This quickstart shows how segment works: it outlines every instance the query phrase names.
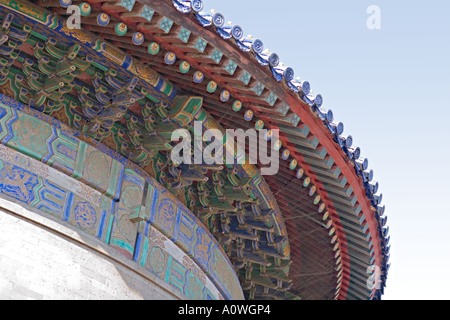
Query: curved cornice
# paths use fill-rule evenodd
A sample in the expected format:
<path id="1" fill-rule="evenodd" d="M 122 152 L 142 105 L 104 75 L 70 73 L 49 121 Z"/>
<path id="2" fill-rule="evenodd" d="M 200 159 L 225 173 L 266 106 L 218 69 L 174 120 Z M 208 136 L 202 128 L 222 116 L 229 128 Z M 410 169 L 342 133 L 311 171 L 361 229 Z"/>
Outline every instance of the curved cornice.
<path id="1" fill-rule="evenodd" d="M 388 228 L 385 228 L 384 207 L 380 205 L 381 197 L 378 191 L 378 183 L 371 182 L 374 173 L 368 170 L 367 159 L 360 159 L 360 149 L 353 146 L 351 136 L 343 137 L 343 124 L 334 123 L 333 111 L 323 109 L 323 96 L 311 96 L 309 82 L 293 80 L 294 70 L 280 65 L 278 56 L 261 51 L 262 41 L 244 36 L 237 26 L 222 25 L 223 16 L 200 12 L 204 7 L 202 0 L 182 1 L 141 0 L 113 5 L 92 2 L 92 7 L 97 12 L 107 13 L 111 21 L 125 23 L 129 32 L 119 36 L 105 27 L 99 28 L 90 22 L 85 28 L 100 35 L 97 41 L 91 41 L 92 37 L 84 37 L 83 32 L 68 30 L 55 15 L 46 13 L 35 14 L 34 21 L 64 34 L 73 41 L 79 41 L 91 48 L 93 53 L 111 65 L 121 66 L 120 71 L 137 76 L 149 85 L 146 89 L 161 101 L 169 102 L 180 89 L 203 96 L 210 111 L 233 127 L 240 126 L 253 126 L 259 119 L 267 129 L 280 129 L 280 141 L 289 154 L 286 160 L 287 168 L 304 172 L 297 183 L 301 183 L 306 178 L 310 179 L 320 198 L 314 199 L 315 211 L 319 213 L 319 221 L 324 215 L 332 220 L 325 225 L 330 229 L 330 246 L 334 253 L 336 283 L 336 298 L 380 298 L 384 288 L 388 270 L 389 246 Z M 382 274 L 382 287 L 367 290 L 364 275 L 371 266 L 380 267 Z M 150 44 L 158 43 L 163 52 L 174 56 L 173 62 L 164 60 L 164 54 L 150 53 Z M 136 33 L 145 38 L 147 46 L 151 38 L 148 53 L 139 47 L 143 42 L 135 43 Z M 23 14 L 23 8 L 6 0 L 1 0 L 0 4 Z M 177 69 L 171 64 L 175 61 L 183 61 L 191 68 Z M 118 52 L 110 42 L 124 48 L 127 54 Z M 208 83 L 205 88 L 203 79 L 195 81 L 199 71 Z M 152 13 L 146 17 L 142 15 L 145 10 Z M 53 11 L 63 14 L 56 6 Z M 193 37 L 196 42 L 189 42 Z M 235 108 L 237 102 L 241 107 Z"/>

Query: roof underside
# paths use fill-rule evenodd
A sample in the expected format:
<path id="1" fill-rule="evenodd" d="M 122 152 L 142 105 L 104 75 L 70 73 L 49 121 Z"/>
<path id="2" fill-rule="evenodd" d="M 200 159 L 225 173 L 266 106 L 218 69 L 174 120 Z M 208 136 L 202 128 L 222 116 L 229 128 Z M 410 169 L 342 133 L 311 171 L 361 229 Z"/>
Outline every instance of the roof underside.
<path id="1" fill-rule="evenodd" d="M 138 1 L 87 1 L 91 6 L 90 15 L 81 18 L 82 27 L 126 52 L 130 56 L 148 65 L 176 87 L 179 95 L 203 96 L 203 108 L 224 128 L 255 128 L 261 120 L 266 128 L 280 130 L 280 137 L 286 157 L 281 163 L 278 174 L 264 177 L 275 198 L 284 221 L 290 246 L 290 268 L 286 279 L 280 275 L 272 277 L 274 289 L 260 278 L 248 276 L 247 270 L 257 268 L 249 263 L 236 269 L 242 275 L 244 291 L 250 280 L 257 284 L 253 290 L 246 291 L 247 298 L 275 298 L 298 297 L 305 299 L 361 299 L 380 298 L 387 275 L 389 252 L 387 231 L 377 183 L 372 182 L 372 174 L 367 167 L 367 160 L 359 159 L 359 148 L 352 147 L 351 137 L 343 138 L 341 127 L 334 123 L 332 113 L 323 111 L 321 97 L 308 94 L 306 83 L 286 78 L 286 68 L 271 63 L 269 54 L 264 54 L 252 46 L 256 40 L 230 35 L 231 28 L 215 25 L 215 17 L 193 11 L 191 1 L 142 0 Z M 368 268 L 375 265 L 381 269 L 382 285 L 379 290 L 367 288 Z M 38 5 L 43 6 L 61 16 L 67 16 L 66 10 L 56 1 L 37 1 Z M 100 26 L 96 16 L 106 13 L 111 22 L 106 26 Z M 115 28 L 119 22 L 126 24 L 126 32 L 119 36 Z M 131 38 L 138 33 L 146 39 L 138 44 Z M 159 52 L 149 53 L 149 46 L 159 44 Z M 251 250 L 254 242 L 244 242 L 244 249 Z M 205 79 L 198 83 L 194 80 L 200 72 Z M 169 63 L 167 54 L 173 54 L 177 59 Z M 189 71 L 182 70 L 184 61 L 190 66 Z M 243 108 L 233 108 L 236 100 L 242 104 Z M 290 291 L 291 295 L 279 295 L 281 290 Z M 262 266 L 259 275 L 268 271 Z M 285 265 L 274 258 L 280 268 Z M 242 248 L 237 245 L 230 252 Z M 241 260 L 234 260 L 230 259 L 238 265 Z M 73 0 L 72 4 L 82 5 Z"/>

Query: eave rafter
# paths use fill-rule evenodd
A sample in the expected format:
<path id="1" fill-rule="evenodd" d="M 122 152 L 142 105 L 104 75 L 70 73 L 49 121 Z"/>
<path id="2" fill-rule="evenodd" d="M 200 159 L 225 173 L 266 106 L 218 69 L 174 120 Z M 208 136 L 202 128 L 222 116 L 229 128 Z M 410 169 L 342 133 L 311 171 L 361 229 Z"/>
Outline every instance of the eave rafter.
<path id="1" fill-rule="evenodd" d="M 203 1 L 173 1 L 153 0 L 103 1 L 89 0 L 83 3 L 75 1 L 71 3 L 86 9 L 81 21 L 83 28 L 125 51 L 127 55 L 141 62 L 175 85 L 174 91 L 203 96 L 205 109 L 226 128 L 248 128 L 261 127 L 280 130 L 279 141 L 286 156 L 278 175 L 266 179 L 274 194 L 286 221 L 293 254 L 290 258 L 305 266 L 304 256 L 325 255 L 321 262 L 334 280 L 330 290 L 330 278 L 319 277 L 309 270 L 299 272 L 291 271 L 296 281 L 270 276 L 263 264 L 252 265 L 251 258 L 236 261 L 250 297 L 293 298 L 297 295 L 288 294 L 290 288 L 308 298 L 308 292 L 322 292 L 321 298 L 380 298 L 387 278 L 389 251 L 387 230 L 377 182 L 371 182 L 373 174 L 367 169 L 367 159 L 360 159 L 360 149 L 352 146 L 351 137 L 342 137 L 342 124 L 333 123 L 333 112 L 324 110 L 322 95 L 311 95 L 308 82 L 294 80 L 292 68 L 281 67 L 276 55 L 261 52 L 262 41 L 234 33 L 237 29 L 227 27 L 214 19 L 222 17 L 202 12 Z M 372 264 L 381 267 L 383 287 L 379 290 L 367 290 L 365 274 Z M 302 229 L 298 216 L 308 216 L 320 227 L 316 233 L 300 232 L 298 239 L 293 235 Z M 60 16 L 68 15 L 59 1 L 38 1 L 39 5 L 47 7 Z M 302 190 L 297 197 L 288 190 L 280 192 L 277 188 L 292 184 Z M 240 245 L 246 246 L 242 238 L 230 250 L 241 256 Z M 283 268 L 283 262 L 273 257 L 276 268 Z M 295 203 L 298 215 L 289 214 L 293 211 L 291 203 Z M 310 280 L 302 283 L 308 273 Z M 99 18 L 107 18 L 109 25 Z M 291 244 L 294 239 L 300 243 Z"/>

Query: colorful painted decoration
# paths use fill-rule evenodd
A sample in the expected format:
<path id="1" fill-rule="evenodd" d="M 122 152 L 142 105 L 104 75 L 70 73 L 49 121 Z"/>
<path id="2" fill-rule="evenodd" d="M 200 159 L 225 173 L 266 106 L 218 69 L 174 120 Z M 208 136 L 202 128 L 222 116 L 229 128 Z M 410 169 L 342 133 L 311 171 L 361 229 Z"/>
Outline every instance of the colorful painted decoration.
<path id="1" fill-rule="evenodd" d="M 110 16 L 107 14 L 103 12 L 101 13 L 99 13 L 97 17 L 97 24 L 101 26 L 107 26 L 109 24 L 110 20 Z"/>
<path id="2" fill-rule="evenodd" d="M 126 24 L 121 22 L 116 24 L 115 29 L 116 34 L 120 36 L 124 36 L 127 32 L 128 28 Z"/>
<path id="3" fill-rule="evenodd" d="M 223 102 L 227 102 L 229 100 L 230 96 L 230 92 L 227 90 L 223 90 L 220 95 L 220 101 Z"/>
<path id="4" fill-rule="evenodd" d="M 333 226 L 330 230 L 330 232 L 328 232 L 328 235 L 331 237 L 336 231 L 336 230 Z"/>
<path id="5" fill-rule="evenodd" d="M 79 7 L 80 7 L 80 13 L 82 16 L 86 16 L 90 14 L 91 12 L 91 7 L 89 3 L 84 2 L 82 3 L 81 3 Z"/>
<path id="6" fill-rule="evenodd" d="M 201 83 L 204 79 L 204 74 L 202 72 L 198 71 L 194 73 L 193 78 L 194 83 Z"/>
<path id="7" fill-rule="evenodd" d="M 148 47 L 148 53 L 152 55 L 155 55 L 159 53 L 160 51 L 160 46 L 159 44 L 155 42 L 151 42 Z"/>
<path id="8" fill-rule="evenodd" d="M 332 227 L 329 232 L 328 235 L 331 237 L 335 232 L 336 231 L 334 227 Z"/>
<path id="9" fill-rule="evenodd" d="M 137 45 L 141 45 L 144 41 L 145 40 L 144 35 L 140 32 L 135 32 L 132 37 L 132 40 L 133 44 Z"/>
<path id="10" fill-rule="evenodd" d="M 243 106 L 241 101 L 237 100 L 233 103 L 233 108 L 232 106 L 233 111 L 238 112 L 242 109 L 242 105 Z"/>
<path id="11" fill-rule="evenodd" d="M 290 156 L 290 151 L 288 149 L 284 149 L 282 153 L 282 159 L 284 160 L 288 160 Z"/>
<path id="12" fill-rule="evenodd" d="M 210 81 L 211 82 L 208 82 L 207 86 L 207 90 L 209 93 L 213 93 L 217 90 L 217 86 L 218 87 L 216 82 L 214 81 Z"/>
<path id="13" fill-rule="evenodd" d="M 278 151 L 279 150 L 281 149 L 282 145 L 283 145 L 281 140 L 278 139 L 274 144 L 274 149 Z"/>
<path id="14" fill-rule="evenodd" d="M 334 244 L 335 243 L 337 239 L 337 235 L 336 235 L 332 238 L 331 243 L 332 244 Z"/>
<path id="15" fill-rule="evenodd" d="M 164 58 L 164 62 L 169 65 L 173 65 L 176 61 L 176 57 L 175 53 L 171 52 L 167 52 Z"/>
<path id="16" fill-rule="evenodd" d="M 298 163 L 296 159 L 293 159 L 290 163 L 289 167 L 291 170 L 295 170 L 297 167 Z"/>
<path id="17" fill-rule="evenodd" d="M 317 195 L 314 200 L 313 203 L 316 205 L 320 202 L 321 198 L 321 196 L 319 195 Z"/>
<path id="18" fill-rule="evenodd" d="M 308 176 L 303 182 L 303 187 L 307 188 L 310 184 L 311 182 L 311 180 Z"/>
<path id="19" fill-rule="evenodd" d="M 328 237 L 329 235 L 331 237 L 336 231 L 336 230 L 333 226 L 328 233 Z"/>
<path id="20" fill-rule="evenodd" d="M 303 168 L 300 168 L 297 172 L 296 177 L 297 175 L 297 179 L 301 179 L 304 175 L 304 173 L 305 173 Z"/>
<path id="21" fill-rule="evenodd" d="M 335 259 L 337 259 L 341 254 L 341 250 L 339 249 L 338 248 L 335 255 Z M 333 228 L 334 230 L 334 227 Z"/>
<path id="22" fill-rule="evenodd" d="M 247 110 L 244 115 L 244 119 L 247 121 L 251 121 L 253 118 L 254 114 L 252 110 Z"/>
<path id="23" fill-rule="evenodd" d="M 59 3 L 61 7 L 66 8 L 72 4 L 72 0 L 59 0 Z"/>
<path id="24" fill-rule="evenodd" d="M 331 219 L 327 222 L 326 227 L 327 229 L 331 228 L 333 223 Z"/>
<path id="25" fill-rule="evenodd" d="M 179 66 L 179 71 L 184 74 L 188 73 L 190 70 L 190 66 L 191 68 L 190 64 L 186 61 L 182 61 Z"/>
<path id="26" fill-rule="evenodd" d="M 289 243 L 282 216 L 283 206 L 278 209 L 272 187 L 282 189 L 288 183 L 301 202 L 309 195 L 307 206 L 311 215 L 328 222 L 329 228 L 340 218 L 325 211 L 339 200 L 327 197 L 327 204 L 323 203 L 318 191 L 322 181 L 330 181 L 330 190 L 350 199 L 339 182 L 332 183 L 338 170 L 328 173 L 331 156 L 323 149 L 313 151 L 296 145 L 315 147 L 325 139 L 335 142 L 348 156 L 344 165 L 352 165 L 365 188 L 376 218 L 383 228 L 387 222 L 379 219 L 384 210 L 378 190 L 378 183 L 371 183 L 373 171 L 367 169 L 367 159 L 359 159 L 360 149 L 352 147 L 353 137 L 343 137 L 343 123 L 335 124 L 333 111 L 322 109 L 323 96 L 312 94 L 308 81 L 293 80 L 295 70 L 280 63 L 280 57 L 264 47 L 262 40 L 244 36 L 242 27 L 230 23 L 224 27 L 224 16 L 218 12 L 204 13 L 202 0 L 173 0 L 174 15 L 164 14 L 165 2 L 141 3 L 132 0 L 101 2 L 82 0 L 76 3 L 83 16 L 94 14 L 84 22 L 96 25 L 88 30 L 67 30 L 49 7 L 59 5 L 64 8 L 71 5 L 73 0 L 58 0 L 48 7 L 22 7 L 14 1 L 1 5 L 3 15 L 4 47 L 0 55 L 6 62 L 2 90 L 30 107 L 29 114 L 44 116 L 42 112 L 68 123 L 77 132 L 85 133 L 81 147 L 73 150 L 59 142 L 58 130 L 50 130 L 44 123 L 40 132 L 31 125 L 29 116 L 7 112 L 1 117 L 4 131 L 13 123 L 18 129 L 31 128 L 22 134 L 8 137 L 5 131 L 1 143 L 13 148 L 23 148 L 21 136 L 42 139 L 40 150 L 33 150 L 33 158 L 48 160 L 67 171 L 72 167 L 89 176 L 101 192 L 105 192 L 120 209 L 110 213 L 129 213 L 139 204 L 152 206 L 155 220 L 165 233 L 177 232 L 169 228 L 177 215 L 183 214 L 171 199 L 151 198 L 156 192 L 145 190 L 145 200 L 131 183 L 136 177 L 128 177 L 128 164 L 140 173 L 149 172 L 155 180 L 189 207 L 205 225 L 206 229 L 192 229 L 193 248 L 189 247 L 192 257 L 209 271 L 224 270 L 220 265 L 208 266 L 216 259 L 202 232 L 219 226 L 233 238 L 262 237 L 263 241 L 246 239 L 244 256 L 236 270 L 243 268 L 248 254 L 255 256 L 262 264 L 245 274 L 244 293 L 251 298 L 263 292 L 276 298 L 291 297 L 284 280 L 270 278 L 266 284 L 279 286 L 275 290 L 253 283 L 252 275 L 268 279 L 274 269 L 288 271 Z M 240 126 L 243 119 L 257 130 L 279 126 L 285 135 L 293 136 L 288 140 L 292 153 L 273 130 L 263 130 L 266 142 L 274 139 L 273 149 L 282 151 L 281 156 L 286 162 L 276 178 L 268 178 L 267 187 L 257 175 L 258 166 L 217 167 L 205 165 L 175 166 L 165 156 L 173 146 L 168 139 L 169 133 L 180 127 L 191 129 L 193 120 L 197 119 L 207 128 Z M 125 224 L 137 223 L 148 217 L 139 217 L 148 209 L 135 212 L 132 217 L 110 219 L 87 201 L 74 203 L 74 222 L 81 228 L 87 230 L 110 221 L 111 243 L 122 250 L 127 243 L 123 232 L 131 228 Z M 284 95 L 286 85 L 294 92 L 319 116 L 312 128 L 299 127 L 299 115 L 294 112 L 296 101 Z M 244 65 L 251 54 L 263 68 L 271 67 L 262 73 Z M 263 215 L 259 210 L 267 210 L 270 220 L 265 226 L 249 218 Z M 201 19 L 215 26 L 204 32 L 189 23 L 193 18 L 205 26 Z M 316 124 L 324 126 L 331 134 L 315 137 Z M 133 258 L 136 235 L 131 234 L 128 254 Z M 107 159 L 95 150 L 98 145 L 116 158 Z M 48 153 L 48 158 L 39 152 L 58 146 L 58 156 Z M 79 162 L 76 149 L 86 153 L 87 166 Z M 222 39 L 236 39 L 231 44 L 245 53 L 227 50 L 230 44 Z M 35 50 L 25 50 L 16 44 L 28 42 L 35 46 Z M 256 228 L 253 234 L 243 233 L 246 222 Z M 388 229 L 380 228 L 381 240 L 386 241 Z M 24 191 L 20 196 L 27 200 L 35 194 Z M 277 83 L 264 77 L 272 74 L 279 81 L 288 81 Z M 147 31 L 163 45 L 149 41 Z M 240 97 L 241 90 L 243 102 L 230 99 L 232 94 Z M 114 181 L 105 181 L 110 171 L 115 174 Z M 308 124 L 309 110 L 305 109 L 303 122 Z M 179 224 L 194 225 L 192 221 L 180 219 Z M 229 213 L 245 210 L 246 217 Z M 139 245 L 142 249 L 146 244 L 143 234 Z M 236 159 L 245 157 L 245 153 L 236 152 Z M 120 163 L 114 152 L 125 156 Z M 138 184 L 144 196 L 145 183 Z M 150 54 L 140 61 L 142 51 Z M 228 102 L 238 114 L 231 114 Z M 146 259 L 136 256 L 142 266 Z M 116 220 L 123 228 L 112 227 Z M 292 215 L 300 212 L 292 205 Z M 330 237 L 339 232 L 332 228 Z M 276 89 L 266 81 L 281 86 Z M 139 23 L 150 29 L 144 32 Z M 312 156 L 300 157 L 303 151 Z M 216 37 L 210 32 L 217 32 L 222 38 Z M 308 171 L 302 170 L 303 160 Z M 205 81 L 205 75 L 215 75 Z M 186 18 L 189 24 L 180 24 Z M 111 29 L 97 27 L 109 25 Z M 43 189 L 44 183 L 35 188 Z M 16 29 L 25 24 L 22 31 Z M 191 70 L 197 67 L 203 71 Z M 186 54 L 188 61 L 182 59 Z"/>
<path id="27" fill-rule="evenodd" d="M 262 130 L 264 127 L 264 123 L 263 121 L 259 119 L 259 121 L 258 119 L 255 123 L 255 129 L 260 130 Z"/>
<path id="28" fill-rule="evenodd" d="M 308 194 L 310 195 L 308 196 L 313 196 L 315 193 L 317 189 L 315 185 L 313 185 L 309 190 Z"/>

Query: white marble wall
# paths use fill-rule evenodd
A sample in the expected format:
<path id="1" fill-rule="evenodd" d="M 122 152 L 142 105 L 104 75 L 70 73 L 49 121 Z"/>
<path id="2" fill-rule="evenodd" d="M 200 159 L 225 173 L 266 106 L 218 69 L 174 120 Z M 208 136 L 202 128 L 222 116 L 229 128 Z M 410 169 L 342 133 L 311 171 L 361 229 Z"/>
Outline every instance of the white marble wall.
<path id="1" fill-rule="evenodd" d="M 176 290 L 137 264 L 124 258 L 113 250 L 94 238 L 82 234 L 69 226 L 34 213 L 10 201 L 0 199 L 0 299 L 143 299 L 185 299 Z"/>

